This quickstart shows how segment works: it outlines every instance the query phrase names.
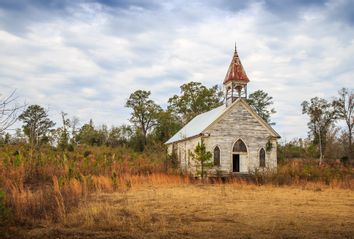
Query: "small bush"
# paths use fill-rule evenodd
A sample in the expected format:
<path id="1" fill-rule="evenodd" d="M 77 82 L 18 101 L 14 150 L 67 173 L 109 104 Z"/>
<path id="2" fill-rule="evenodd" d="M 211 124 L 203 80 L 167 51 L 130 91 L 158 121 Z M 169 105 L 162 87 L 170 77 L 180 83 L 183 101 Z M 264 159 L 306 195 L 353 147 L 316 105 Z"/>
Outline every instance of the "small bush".
<path id="1" fill-rule="evenodd" d="M 8 220 L 9 214 L 9 210 L 6 206 L 5 197 L 5 192 L 0 189 L 0 225 L 1 225 L 5 224 Z"/>
<path id="2" fill-rule="evenodd" d="M 67 147 L 67 150 L 70 152 L 74 152 L 74 146 L 71 144 L 70 143 Z"/>
<path id="3" fill-rule="evenodd" d="M 347 164 L 349 161 L 348 156 L 343 156 L 340 160 L 342 163 Z"/>
<path id="4" fill-rule="evenodd" d="M 84 155 L 83 153 L 84 157 L 88 157 L 91 153 L 91 151 L 88 150 L 84 151 Z"/>

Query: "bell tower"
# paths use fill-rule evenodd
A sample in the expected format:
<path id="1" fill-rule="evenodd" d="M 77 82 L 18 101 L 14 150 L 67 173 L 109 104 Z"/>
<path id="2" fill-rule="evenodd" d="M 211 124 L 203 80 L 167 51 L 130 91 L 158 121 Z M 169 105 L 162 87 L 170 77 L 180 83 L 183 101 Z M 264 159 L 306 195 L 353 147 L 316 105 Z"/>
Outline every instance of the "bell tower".
<path id="1" fill-rule="evenodd" d="M 224 85 L 226 106 L 228 106 L 237 99 L 241 97 L 243 98 L 247 98 L 247 85 L 249 81 L 249 80 L 243 67 L 239 58 L 236 47 L 236 43 L 235 45 L 235 49 L 234 54 L 226 75 L 223 84 Z"/>

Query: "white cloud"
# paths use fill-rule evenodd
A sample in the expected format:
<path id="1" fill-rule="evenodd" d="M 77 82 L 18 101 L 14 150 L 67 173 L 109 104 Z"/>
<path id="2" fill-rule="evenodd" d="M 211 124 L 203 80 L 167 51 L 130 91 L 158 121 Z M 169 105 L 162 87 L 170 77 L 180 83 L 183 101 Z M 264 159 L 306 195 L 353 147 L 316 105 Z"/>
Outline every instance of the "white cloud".
<path id="1" fill-rule="evenodd" d="M 266 1 L 256 1 L 238 7 L 239 2 L 232 5 L 190 1 L 181 3 L 177 1 L 160 5 L 156 2 L 150 5 L 107 5 L 96 3 L 81 3 L 67 6 L 59 11 L 30 7 L 21 14 L 10 9 L 1 9 L 0 14 L 0 39 L 0 85 L 4 94 L 16 88 L 19 94 L 30 104 L 40 104 L 51 108 L 53 118 L 59 119 L 59 112 L 63 110 L 71 115 L 79 116 L 83 121 L 92 117 L 97 124 L 117 124 L 126 123 L 129 116 L 129 110 L 123 107 L 131 92 L 137 89 L 151 90 L 153 99 L 164 106 L 169 97 L 179 92 L 179 85 L 189 81 L 200 81 L 208 85 L 221 84 L 232 56 L 234 40 L 237 40 L 239 55 L 246 71 L 251 81 L 249 85 L 250 90 L 263 89 L 274 97 L 275 107 L 278 113 L 272 119 L 278 124 L 274 127 L 286 138 L 303 137 L 307 135 L 306 117 L 301 114 L 301 102 L 315 96 L 328 98 L 335 95 L 340 87 L 352 87 L 354 70 L 354 35 L 353 22 L 343 17 L 335 21 L 330 17 L 338 14 L 332 8 L 345 10 L 346 1 L 330 1 L 325 4 L 289 6 L 289 14 L 284 14 L 284 8 L 274 8 Z M 37 13 L 36 18 L 25 16 L 33 13 Z"/>

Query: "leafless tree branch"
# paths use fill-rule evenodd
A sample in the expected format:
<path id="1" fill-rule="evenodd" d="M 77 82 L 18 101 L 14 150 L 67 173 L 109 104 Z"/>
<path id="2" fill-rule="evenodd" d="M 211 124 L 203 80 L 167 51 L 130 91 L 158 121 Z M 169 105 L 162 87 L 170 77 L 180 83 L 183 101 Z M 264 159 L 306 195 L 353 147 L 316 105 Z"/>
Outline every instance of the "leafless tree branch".
<path id="1" fill-rule="evenodd" d="M 17 120 L 19 112 L 25 107 L 25 103 L 21 105 L 16 102 L 18 98 L 16 95 L 16 90 L 14 90 L 7 96 L 3 98 L 0 97 L 0 135 L 1 135 L 14 124 Z"/>

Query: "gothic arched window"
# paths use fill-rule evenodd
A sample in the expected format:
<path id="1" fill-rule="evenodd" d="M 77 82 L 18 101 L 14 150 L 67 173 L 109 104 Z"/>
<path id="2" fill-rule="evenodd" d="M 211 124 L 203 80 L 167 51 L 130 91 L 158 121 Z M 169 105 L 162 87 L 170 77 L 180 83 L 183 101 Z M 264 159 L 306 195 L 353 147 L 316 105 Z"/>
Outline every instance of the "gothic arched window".
<path id="1" fill-rule="evenodd" d="M 261 167 L 265 167 L 265 151 L 262 147 L 261 150 L 259 152 L 259 166 Z"/>
<path id="2" fill-rule="evenodd" d="M 214 149 L 214 166 L 220 166 L 220 150 L 218 146 L 217 145 Z"/>
<path id="3" fill-rule="evenodd" d="M 238 139 L 235 143 L 233 147 L 233 152 L 247 152 L 247 149 L 245 143 L 240 139 Z"/>

